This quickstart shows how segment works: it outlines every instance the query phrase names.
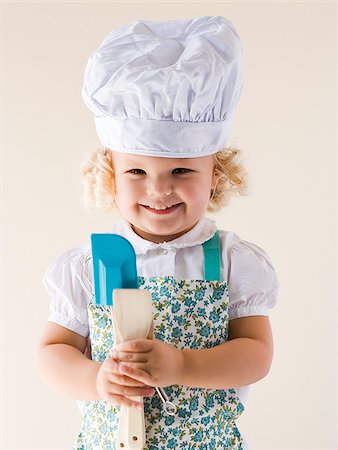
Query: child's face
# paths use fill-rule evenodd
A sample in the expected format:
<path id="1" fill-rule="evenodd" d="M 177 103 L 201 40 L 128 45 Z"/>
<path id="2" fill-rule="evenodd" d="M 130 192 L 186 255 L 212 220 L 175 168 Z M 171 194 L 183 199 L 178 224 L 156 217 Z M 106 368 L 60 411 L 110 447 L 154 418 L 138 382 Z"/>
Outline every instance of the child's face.
<path id="1" fill-rule="evenodd" d="M 191 158 L 168 158 L 128 154 L 113 151 L 112 155 L 115 174 L 115 183 L 116 187 L 115 198 L 117 206 L 122 216 L 132 224 L 135 232 L 145 239 L 155 242 L 169 241 L 178 237 L 193 227 L 206 211 L 210 196 L 210 190 L 216 187 L 217 176 L 214 172 L 214 159 L 212 155 L 203 157 Z M 157 211 L 154 207 L 164 208 L 174 205 L 164 211 Z"/>

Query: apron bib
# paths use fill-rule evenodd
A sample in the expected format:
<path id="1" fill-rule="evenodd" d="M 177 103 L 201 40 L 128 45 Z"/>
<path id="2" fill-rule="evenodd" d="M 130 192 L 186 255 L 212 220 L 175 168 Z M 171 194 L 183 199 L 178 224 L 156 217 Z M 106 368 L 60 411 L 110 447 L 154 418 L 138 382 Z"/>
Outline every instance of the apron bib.
<path id="1" fill-rule="evenodd" d="M 218 232 L 212 238 L 203 244 L 205 279 L 197 280 L 182 279 L 178 280 L 172 276 L 156 277 L 138 277 L 139 288 L 150 290 L 152 295 L 154 326 L 154 337 L 172 345 L 179 349 L 201 349 L 214 347 L 228 340 L 228 311 L 229 299 L 227 282 L 220 280 L 220 252 Z M 245 450 L 244 442 L 235 422 L 245 409 L 234 389 L 206 389 L 174 385 L 164 388 L 170 400 L 177 405 L 177 413 L 173 416 L 167 414 L 156 392 L 153 397 L 144 397 L 144 409 L 146 433 L 146 443 L 145 450 L 160 450 L 175 449 L 194 450 L 218 449 Z M 73 450 L 116 450 L 116 436 L 120 405 L 112 405 L 105 401 L 87 401 L 84 405 L 84 410 L 80 432 Z M 105 360 L 109 351 L 115 344 L 112 330 L 111 307 L 97 306 L 93 297 L 88 304 L 88 311 L 92 359 L 101 362 Z"/>

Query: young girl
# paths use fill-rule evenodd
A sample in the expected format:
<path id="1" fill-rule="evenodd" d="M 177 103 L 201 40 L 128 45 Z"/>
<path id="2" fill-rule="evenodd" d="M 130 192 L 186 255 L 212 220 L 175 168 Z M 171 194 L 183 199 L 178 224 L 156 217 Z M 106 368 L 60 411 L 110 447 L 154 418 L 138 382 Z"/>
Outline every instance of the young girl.
<path id="1" fill-rule="evenodd" d="M 83 91 L 84 100 L 95 116 L 96 127 L 102 146 L 89 157 L 82 167 L 85 201 L 102 212 L 116 207 L 121 215 L 109 231 L 123 236 L 131 242 L 136 252 L 139 287 L 152 292 L 154 327 L 154 340 L 139 339 L 115 345 L 109 307 L 95 306 L 90 239 L 83 245 L 71 249 L 55 259 L 46 272 L 43 281 L 52 299 L 50 315 L 38 349 L 38 366 L 41 375 L 48 384 L 82 402 L 82 425 L 73 450 L 114 449 L 120 406 L 141 407 L 131 396 L 143 396 L 146 431 L 146 449 L 248 449 L 247 442 L 236 426 L 236 420 L 243 412 L 249 385 L 267 376 L 272 361 L 273 345 L 268 313 L 277 301 L 278 281 L 269 257 L 263 249 L 230 231 L 218 230 L 215 221 L 205 217 L 205 211 L 216 211 L 228 203 L 231 193 L 245 194 L 246 174 L 239 159 L 240 151 L 224 146 L 231 129 L 232 114 L 242 91 L 242 48 L 235 27 L 225 17 L 205 17 L 157 22 L 142 20 L 113 30 L 91 56 L 86 67 Z M 154 387 L 162 387 L 177 409 L 175 415 L 167 415 Z"/>

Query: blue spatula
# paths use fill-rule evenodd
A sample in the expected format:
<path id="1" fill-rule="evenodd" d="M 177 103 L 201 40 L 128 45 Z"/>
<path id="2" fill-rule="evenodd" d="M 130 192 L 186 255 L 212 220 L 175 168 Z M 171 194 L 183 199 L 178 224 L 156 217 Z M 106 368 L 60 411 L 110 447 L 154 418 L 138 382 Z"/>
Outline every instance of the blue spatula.
<path id="1" fill-rule="evenodd" d="M 113 306 L 113 302 L 112 293 L 114 289 L 128 288 L 137 289 L 138 287 L 136 263 L 136 257 L 134 249 L 128 240 L 121 236 L 116 234 L 92 234 L 91 236 L 93 263 L 95 299 L 97 305 Z"/>

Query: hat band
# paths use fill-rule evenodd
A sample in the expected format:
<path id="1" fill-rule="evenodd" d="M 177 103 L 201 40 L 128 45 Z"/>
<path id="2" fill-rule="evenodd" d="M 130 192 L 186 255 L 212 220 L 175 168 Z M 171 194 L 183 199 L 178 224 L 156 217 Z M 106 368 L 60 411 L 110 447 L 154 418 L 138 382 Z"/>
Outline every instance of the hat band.
<path id="1" fill-rule="evenodd" d="M 162 157 L 185 158 L 204 156 L 213 154 L 225 147 L 228 138 L 231 130 L 232 118 L 224 121 L 212 122 L 190 122 L 166 120 L 160 120 L 133 118 L 119 119 L 107 116 L 103 117 L 95 116 L 95 123 L 98 136 L 102 144 L 112 150 L 128 153 Z"/>

